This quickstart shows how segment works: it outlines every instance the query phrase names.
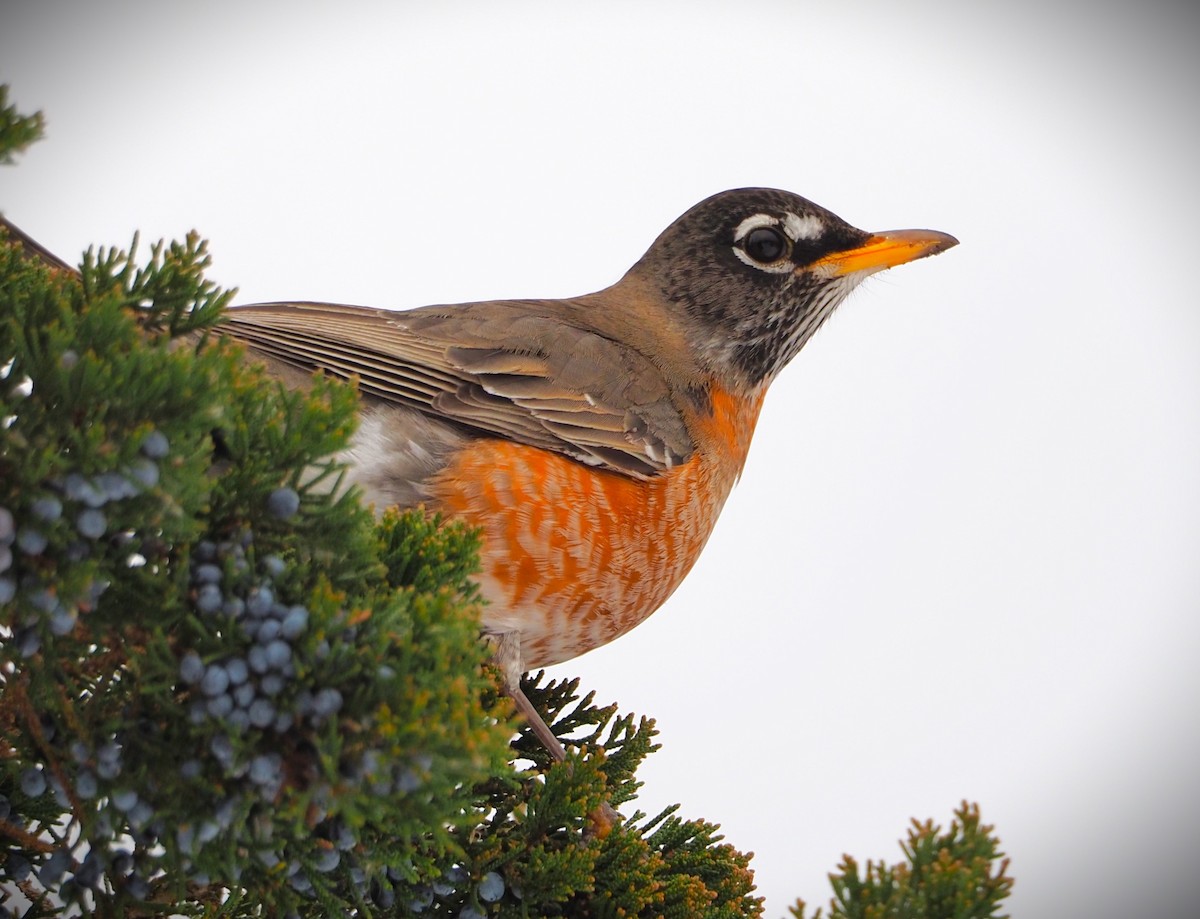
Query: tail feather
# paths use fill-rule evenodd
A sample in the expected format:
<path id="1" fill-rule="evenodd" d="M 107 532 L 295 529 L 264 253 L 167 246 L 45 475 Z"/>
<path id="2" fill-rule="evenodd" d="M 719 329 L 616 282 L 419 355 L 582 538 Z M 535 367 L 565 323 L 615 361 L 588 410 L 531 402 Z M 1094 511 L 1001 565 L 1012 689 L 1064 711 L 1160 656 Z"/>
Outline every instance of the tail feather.
<path id="1" fill-rule="evenodd" d="M 75 273 L 77 269 L 54 254 L 12 223 L 2 215 L 0 215 L 0 224 L 10 238 L 20 243 L 27 258 L 40 261 L 55 269 Z"/>

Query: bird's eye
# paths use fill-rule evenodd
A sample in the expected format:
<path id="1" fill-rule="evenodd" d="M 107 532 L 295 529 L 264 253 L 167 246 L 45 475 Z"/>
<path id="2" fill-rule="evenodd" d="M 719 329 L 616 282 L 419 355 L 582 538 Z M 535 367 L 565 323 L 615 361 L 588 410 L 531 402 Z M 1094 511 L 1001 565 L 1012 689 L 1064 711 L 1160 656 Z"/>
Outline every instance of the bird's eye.
<path id="1" fill-rule="evenodd" d="M 746 236 L 743 242 L 743 249 L 753 260 L 762 264 L 769 264 L 779 261 L 788 253 L 788 240 L 784 233 L 776 227 L 764 226 L 751 230 Z"/>

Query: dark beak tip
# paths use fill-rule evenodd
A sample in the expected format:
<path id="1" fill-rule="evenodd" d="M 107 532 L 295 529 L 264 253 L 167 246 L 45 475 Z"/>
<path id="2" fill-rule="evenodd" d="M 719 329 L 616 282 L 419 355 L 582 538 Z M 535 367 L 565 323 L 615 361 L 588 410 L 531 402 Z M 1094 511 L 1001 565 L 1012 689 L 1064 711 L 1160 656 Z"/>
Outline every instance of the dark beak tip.
<path id="1" fill-rule="evenodd" d="M 940 234 L 945 238 L 937 247 L 935 251 L 939 253 L 954 247 L 960 244 L 960 240 L 956 237 L 949 234 Z"/>

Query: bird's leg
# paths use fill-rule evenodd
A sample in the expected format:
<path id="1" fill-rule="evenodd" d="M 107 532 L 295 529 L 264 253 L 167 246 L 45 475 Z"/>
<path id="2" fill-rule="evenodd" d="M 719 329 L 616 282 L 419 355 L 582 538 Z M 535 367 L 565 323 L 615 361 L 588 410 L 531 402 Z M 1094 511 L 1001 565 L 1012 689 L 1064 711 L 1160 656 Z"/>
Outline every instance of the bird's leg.
<path id="1" fill-rule="evenodd" d="M 537 738 L 558 763 L 566 759 L 565 748 L 534 707 L 521 688 L 520 683 L 524 670 L 520 646 L 520 634 L 516 630 L 502 633 L 488 635 L 493 647 L 493 659 L 503 674 L 503 690 L 513 701 L 518 712 L 525 720 Z"/>
<path id="2" fill-rule="evenodd" d="M 520 681 L 524 671 L 519 632 L 510 631 L 487 636 L 493 647 L 493 659 L 501 670 L 503 677 L 503 691 L 512 699 L 519 714 L 524 718 L 536 737 L 557 762 L 564 762 L 566 758 L 565 748 L 535 708 L 521 688 Z M 596 811 L 589 815 L 599 836 L 605 836 L 621 819 L 620 814 L 605 800 Z"/>

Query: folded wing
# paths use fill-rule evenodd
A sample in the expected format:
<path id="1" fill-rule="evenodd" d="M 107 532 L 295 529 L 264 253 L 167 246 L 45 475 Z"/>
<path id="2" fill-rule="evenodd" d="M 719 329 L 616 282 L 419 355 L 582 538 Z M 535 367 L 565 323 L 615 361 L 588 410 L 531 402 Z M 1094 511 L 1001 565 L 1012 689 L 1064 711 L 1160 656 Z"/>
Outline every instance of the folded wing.
<path id="1" fill-rule="evenodd" d="M 638 478 L 652 477 L 688 459 L 694 446 L 659 369 L 635 349 L 548 315 L 545 306 L 535 301 L 501 301 L 398 312 L 321 303 L 269 303 L 231 309 L 219 330 L 247 343 L 251 350 L 300 370 L 321 371 L 340 378 L 357 377 L 363 394 L 418 410 L 486 435 L 507 438 L 567 455 L 579 461 Z"/>

